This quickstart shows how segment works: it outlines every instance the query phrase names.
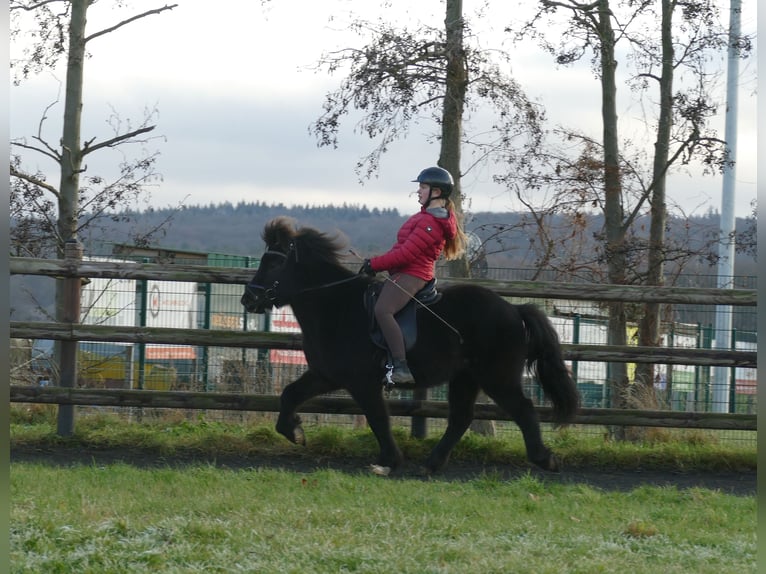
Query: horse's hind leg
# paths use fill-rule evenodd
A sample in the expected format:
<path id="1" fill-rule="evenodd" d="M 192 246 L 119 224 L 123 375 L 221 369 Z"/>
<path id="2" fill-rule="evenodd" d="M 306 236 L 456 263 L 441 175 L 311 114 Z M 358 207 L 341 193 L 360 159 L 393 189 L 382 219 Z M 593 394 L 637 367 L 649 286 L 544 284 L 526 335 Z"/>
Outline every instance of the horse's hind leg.
<path id="1" fill-rule="evenodd" d="M 297 379 L 285 387 L 280 397 L 280 410 L 275 430 L 292 442 L 301 445 L 305 444 L 305 436 L 301 424 L 301 420 L 296 411 L 299 406 L 309 399 L 321 394 L 336 390 L 340 386 L 318 376 L 309 369 Z"/>
<path id="2" fill-rule="evenodd" d="M 558 472 L 559 468 L 558 460 L 543 443 L 539 420 L 532 401 L 524 395 L 522 387 L 520 374 L 507 375 L 502 378 L 494 379 L 483 387 L 488 396 L 494 400 L 497 405 L 509 413 L 521 430 L 527 453 L 528 460 L 545 470 Z"/>
<path id="3" fill-rule="evenodd" d="M 442 469 L 447 462 L 451 451 L 464 434 L 472 422 L 474 413 L 474 406 L 478 393 L 479 387 L 468 372 L 463 372 L 450 382 L 448 389 L 448 396 L 449 410 L 447 427 L 443 436 L 431 452 L 425 463 L 427 470 L 432 473 Z"/>

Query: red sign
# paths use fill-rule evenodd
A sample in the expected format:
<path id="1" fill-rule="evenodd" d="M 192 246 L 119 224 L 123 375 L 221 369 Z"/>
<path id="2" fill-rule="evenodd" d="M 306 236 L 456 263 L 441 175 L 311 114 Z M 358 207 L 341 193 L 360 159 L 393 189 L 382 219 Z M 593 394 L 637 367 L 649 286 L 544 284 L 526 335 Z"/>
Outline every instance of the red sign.
<path id="1" fill-rule="evenodd" d="M 285 306 L 278 309 L 273 309 L 271 313 L 270 327 L 270 331 L 274 332 L 301 333 L 300 327 L 296 319 L 289 306 Z M 290 350 L 270 349 L 270 361 L 273 363 L 307 365 L 303 351 L 297 350 Z"/>
<path id="2" fill-rule="evenodd" d="M 145 349 L 145 357 L 149 360 L 156 360 L 179 359 L 192 360 L 196 359 L 196 348 L 189 346 L 177 346 L 171 345 L 167 346 L 151 345 L 147 345 Z"/>

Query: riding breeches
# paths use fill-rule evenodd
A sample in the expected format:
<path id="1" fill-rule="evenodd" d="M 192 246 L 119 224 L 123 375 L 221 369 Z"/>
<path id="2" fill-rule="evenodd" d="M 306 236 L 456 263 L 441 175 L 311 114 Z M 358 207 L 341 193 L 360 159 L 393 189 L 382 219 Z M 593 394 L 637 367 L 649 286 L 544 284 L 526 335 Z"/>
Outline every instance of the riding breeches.
<path id="1" fill-rule="evenodd" d="M 382 288 L 375 307 L 375 316 L 393 358 L 398 360 L 405 359 L 406 354 L 403 336 L 393 314 L 401 310 L 414 295 L 427 284 L 425 280 L 409 275 L 400 273 L 394 275 L 387 279 Z"/>

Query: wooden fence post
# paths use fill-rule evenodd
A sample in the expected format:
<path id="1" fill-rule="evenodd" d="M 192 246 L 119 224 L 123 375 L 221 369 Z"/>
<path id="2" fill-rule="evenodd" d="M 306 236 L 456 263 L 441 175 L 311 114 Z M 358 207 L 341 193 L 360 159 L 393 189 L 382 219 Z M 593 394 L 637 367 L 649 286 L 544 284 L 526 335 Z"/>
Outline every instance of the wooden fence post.
<path id="1" fill-rule="evenodd" d="M 77 381 L 77 358 L 78 342 L 74 340 L 68 341 L 64 339 L 61 343 L 60 366 L 59 364 L 60 375 L 59 386 L 66 388 L 75 388 Z M 81 277 L 69 277 L 64 280 L 64 320 L 73 323 L 80 323 Z M 74 431 L 74 405 L 62 405 L 58 408 L 57 432 L 59 436 L 71 436 Z M 65 242 L 65 260 L 76 267 L 82 260 L 83 252 L 82 245 L 74 238 Z"/>

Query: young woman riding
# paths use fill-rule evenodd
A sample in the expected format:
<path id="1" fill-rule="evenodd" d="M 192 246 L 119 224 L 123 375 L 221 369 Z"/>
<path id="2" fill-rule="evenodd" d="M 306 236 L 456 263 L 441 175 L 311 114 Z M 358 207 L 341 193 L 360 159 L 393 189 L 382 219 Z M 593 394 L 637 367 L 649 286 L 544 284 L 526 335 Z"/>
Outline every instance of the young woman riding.
<path id="1" fill-rule="evenodd" d="M 430 167 L 423 170 L 413 182 L 419 182 L 418 199 L 422 209 L 407 220 L 398 231 L 395 243 L 387 253 L 365 260 L 360 273 L 373 274 L 380 271 L 388 271 L 389 277 L 383 286 L 375 307 L 375 315 L 388 346 L 393 362 L 392 381 L 396 383 L 408 383 L 414 380 L 407 364 L 404 339 L 394 316 L 408 301 L 434 277 L 436 260 L 443 254 L 449 260 L 460 258 L 465 248 L 465 235 L 450 198 L 454 184 L 451 174 L 441 167 Z"/>

